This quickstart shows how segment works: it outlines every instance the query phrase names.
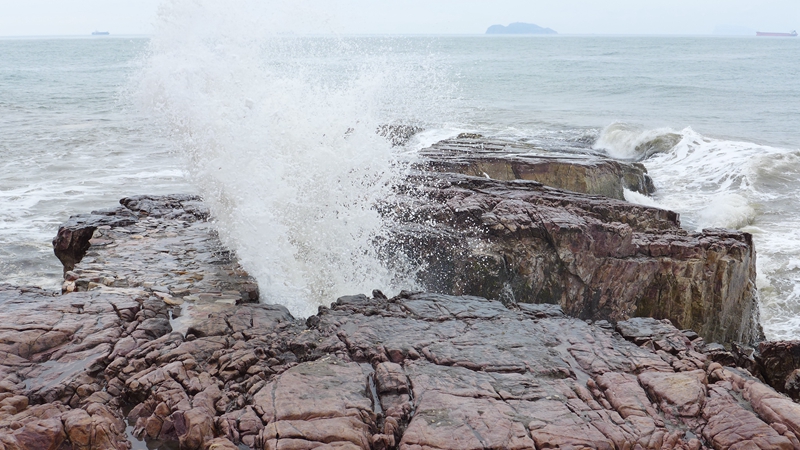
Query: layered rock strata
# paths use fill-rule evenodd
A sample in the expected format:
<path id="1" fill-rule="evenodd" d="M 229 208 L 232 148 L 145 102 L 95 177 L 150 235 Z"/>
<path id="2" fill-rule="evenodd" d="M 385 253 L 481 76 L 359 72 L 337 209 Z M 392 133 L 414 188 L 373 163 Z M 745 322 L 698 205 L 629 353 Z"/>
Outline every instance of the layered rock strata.
<path id="1" fill-rule="evenodd" d="M 520 180 L 536 181 L 555 188 L 592 195 L 599 195 L 624 200 L 624 188 L 647 195 L 655 192 L 655 187 L 644 166 L 640 163 L 627 163 L 592 154 L 548 151 L 530 144 L 486 139 L 479 135 L 462 134 L 455 138 L 439 142 L 418 152 L 423 161 L 421 165 L 425 170 L 463 174 L 503 181 Z"/>
<path id="2" fill-rule="evenodd" d="M 758 320 L 754 246 L 748 233 L 713 229 L 694 234 L 681 229 L 677 213 L 597 196 L 591 196 L 558 190 L 530 181 L 500 181 L 454 174 L 419 174 L 400 191 L 396 200 L 385 209 L 399 220 L 394 247 L 423 268 L 419 273 L 420 282 L 429 290 L 456 295 L 473 295 L 514 302 L 559 304 L 568 315 L 586 319 L 620 321 L 639 316 L 671 319 L 681 329 L 693 329 L 708 341 L 753 343 L 763 339 Z"/>

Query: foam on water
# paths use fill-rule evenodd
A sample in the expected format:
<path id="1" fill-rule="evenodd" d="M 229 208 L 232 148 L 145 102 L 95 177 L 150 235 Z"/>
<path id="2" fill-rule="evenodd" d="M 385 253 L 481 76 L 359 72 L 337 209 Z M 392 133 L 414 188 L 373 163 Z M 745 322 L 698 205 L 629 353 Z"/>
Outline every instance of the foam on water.
<path id="1" fill-rule="evenodd" d="M 662 205 L 660 204 L 651 197 L 648 196 L 635 191 L 632 191 L 627 189 L 623 189 L 624 198 L 628 202 L 656 208 L 667 209 Z"/>
<path id="2" fill-rule="evenodd" d="M 117 99 L 117 88 L 135 68 L 131 59 L 146 43 L 140 39 L 69 40 L 53 39 L 25 40 L 0 40 L 0 156 L 3 162 L 3 174 L 0 178 L 0 282 L 58 289 L 63 281 L 63 268 L 54 256 L 51 243 L 59 224 L 71 215 L 114 206 L 121 197 L 146 193 L 157 194 L 189 191 L 183 172 L 170 156 L 166 142 L 149 133 L 149 121 L 145 116 L 129 113 L 128 104 Z"/>
<path id="3" fill-rule="evenodd" d="M 679 143 L 682 135 L 669 129 L 641 130 L 634 126 L 623 123 L 613 123 L 604 129 L 594 145 L 595 148 L 605 150 L 611 157 L 626 160 L 642 160 L 654 154 L 669 152 Z"/>
<path id="4" fill-rule="evenodd" d="M 745 142 L 708 138 L 688 128 L 679 131 L 668 129 L 644 130 L 625 124 L 611 124 L 598 139 L 594 147 L 620 159 L 643 160 L 658 189 L 652 200 L 626 191 L 626 200 L 681 212 L 682 226 L 695 230 L 715 227 L 742 230 L 753 234 L 758 256 L 758 285 L 762 303 L 762 324 L 769 339 L 792 339 L 800 334 L 800 269 L 797 261 L 800 250 L 800 221 L 797 217 L 800 201 L 796 193 L 800 183 L 800 151 Z"/>
<path id="5" fill-rule="evenodd" d="M 427 89 L 435 89 L 425 65 L 392 60 L 384 52 L 361 48 L 357 41 L 338 39 L 308 39 L 276 35 L 273 2 L 244 2 L 236 7 L 222 7 L 211 1 L 172 1 L 162 8 L 145 67 L 135 81 L 134 92 L 141 104 L 161 116 L 166 129 L 188 160 L 190 173 L 212 211 L 225 244 L 236 250 L 245 268 L 258 280 L 263 301 L 285 304 L 295 316 L 308 316 L 343 294 L 369 293 L 372 289 L 413 288 L 410 276 L 404 270 L 387 269 L 386 256 L 376 245 L 384 232 L 384 220 L 376 209 L 376 202 L 391 196 L 391 185 L 404 169 L 390 143 L 375 132 L 380 125 L 393 122 L 414 123 L 422 119 L 426 106 L 417 99 L 436 99 Z"/>

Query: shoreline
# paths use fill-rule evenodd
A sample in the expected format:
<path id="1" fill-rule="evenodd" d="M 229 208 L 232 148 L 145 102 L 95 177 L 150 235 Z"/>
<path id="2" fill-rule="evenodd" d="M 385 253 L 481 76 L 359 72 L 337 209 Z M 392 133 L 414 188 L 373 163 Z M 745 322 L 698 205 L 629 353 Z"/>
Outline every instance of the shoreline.
<path id="1" fill-rule="evenodd" d="M 434 250 L 440 264 L 427 274 L 434 279 L 447 272 L 459 280 L 437 285 L 440 292 L 403 292 L 391 299 L 376 289 L 371 295 L 344 296 L 305 320 L 295 319 L 284 306 L 260 304 L 256 284 L 238 264 L 235 254 L 220 244 L 200 198 L 186 195 L 128 197 L 116 208 L 74 217 L 60 228 L 53 246 L 66 271 L 62 296 L 36 289 L 2 286 L 0 294 L 0 449 L 34 442 L 85 448 L 128 448 L 146 441 L 152 446 L 178 445 L 186 449 L 293 448 L 311 448 L 322 443 L 353 449 L 474 448 L 619 447 L 638 444 L 643 448 L 726 448 L 737 443 L 767 448 L 791 448 L 799 442 L 800 406 L 774 388 L 800 399 L 800 361 L 794 362 L 795 342 L 768 342 L 755 350 L 730 340 L 717 344 L 688 329 L 681 331 L 668 320 L 616 315 L 592 307 L 572 318 L 579 295 L 578 277 L 589 262 L 667 260 L 674 271 L 683 260 L 694 281 L 704 279 L 703 263 L 726 261 L 723 267 L 751 268 L 747 258 L 736 261 L 731 250 L 753 248 L 745 233 L 719 232 L 700 234 L 678 233 L 675 213 L 629 204 L 593 192 L 613 192 L 606 185 L 587 183 L 586 194 L 554 189 L 530 178 L 577 170 L 580 177 L 601 180 L 606 170 L 623 170 L 598 163 L 596 172 L 586 171 L 586 161 L 522 160 L 509 149 L 491 150 L 462 159 L 476 138 L 466 136 L 433 149 L 426 162 L 412 184 L 429 190 L 425 196 L 397 196 L 395 206 L 428 213 L 407 215 L 397 233 L 415 229 L 416 236 L 439 236 L 428 249 L 460 248 L 451 255 Z M 513 254 L 529 247 L 547 261 L 540 239 L 556 248 L 552 268 L 563 266 L 569 300 L 538 304 L 495 296 L 495 301 L 473 295 L 492 291 L 492 276 L 509 279 L 545 272 L 512 265 L 526 260 Z M 490 166 L 509 177 L 505 181 L 462 174 Z M 493 250 L 504 254 L 505 275 L 486 265 Z M 673 243 L 654 247 L 647 236 L 670 237 Z"/>

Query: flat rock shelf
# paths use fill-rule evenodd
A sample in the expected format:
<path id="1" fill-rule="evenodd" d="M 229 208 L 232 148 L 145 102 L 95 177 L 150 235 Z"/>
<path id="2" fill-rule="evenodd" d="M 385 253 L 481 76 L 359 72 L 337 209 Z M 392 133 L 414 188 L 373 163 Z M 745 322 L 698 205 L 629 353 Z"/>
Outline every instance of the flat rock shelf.
<path id="1" fill-rule="evenodd" d="M 568 317 L 557 304 L 532 304 L 420 292 L 404 292 L 391 299 L 380 293 L 342 297 L 307 320 L 297 320 L 281 305 L 258 304 L 255 283 L 220 244 L 199 199 L 188 196 L 123 198 L 121 207 L 74 218 L 62 227 L 53 244 L 66 269 L 62 295 L 33 288 L 0 286 L 0 449 L 107 449 L 148 448 L 217 449 L 611 449 L 800 448 L 800 406 L 762 381 L 764 366 L 744 347 L 708 343 L 694 331 L 676 329 L 669 320 L 638 317 L 612 322 Z M 779 378 L 792 371 L 790 360 L 779 356 L 785 345 L 770 347 L 770 361 L 782 360 Z"/>

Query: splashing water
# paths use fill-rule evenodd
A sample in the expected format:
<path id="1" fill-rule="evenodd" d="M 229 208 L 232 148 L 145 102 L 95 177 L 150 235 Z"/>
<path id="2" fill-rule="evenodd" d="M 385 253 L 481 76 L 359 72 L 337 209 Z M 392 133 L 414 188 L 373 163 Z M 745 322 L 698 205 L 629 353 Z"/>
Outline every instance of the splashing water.
<path id="1" fill-rule="evenodd" d="M 596 148 L 604 150 L 613 158 L 638 161 L 658 153 L 665 153 L 670 151 L 681 142 L 682 135 L 669 129 L 641 130 L 634 126 L 623 123 L 614 123 L 605 128 L 593 146 Z"/>
<path id="2" fill-rule="evenodd" d="M 681 212 L 683 227 L 698 230 L 717 227 L 742 230 L 753 234 L 758 256 L 758 287 L 760 292 L 762 325 L 769 339 L 790 339 L 797 336 L 800 325 L 800 238 L 797 231 L 800 227 L 796 212 L 800 210 L 800 199 L 796 194 L 796 187 L 800 182 L 800 151 L 705 137 L 689 128 L 679 131 L 667 129 L 642 130 L 623 124 L 614 124 L 605 129 L 595 144 L 595 149 L 604 150 L 611 156 L 623 159 L 646 159 L 645 164 L 658 189 L 652 199 L 626 192 L 626 200 Z M 649 153 L 656 145 L 647 144 L 673 142 L 673 146 Z"/>
<path id="3" fill-rule="evenodd" d="M 295 316 L 308 316 L 340 295 L 367 292 L 374 288 L 414 287 L 409 273 L 387 269 L 385 258 L 374 244 L 385 231 L 384 220 L 374 208 L 377 200 L 386 198 L 404 168 L 388 141 L 375 133 L 381 124 L 400 121 L 410 122 L 424 120 L 425 102 L 434 102 L 435 73 L 423 64 L 388 59 L 378 48 L 363 48 L 357 40 L 276 36 L 274 5 L 262 2 L 244 2 L 240 5 L 222 7 L 213 2 L 174 1 L 163 7 L 144 67 L 135 80 L 134 95 L 142 106 L 152 109 L 162 118 L 166 130 L 189 161 L 191 176 L 211 208 L 224 243 L 235 249 L 245 268 L 258 280 L 264 302 L 285 304 Z"/>

